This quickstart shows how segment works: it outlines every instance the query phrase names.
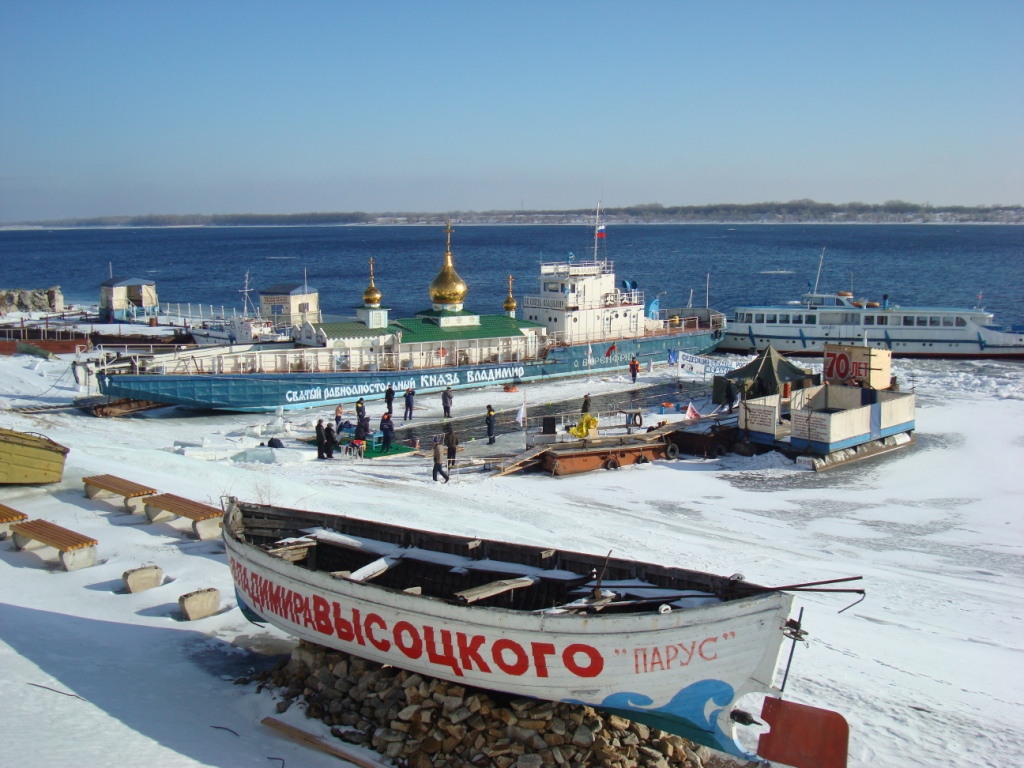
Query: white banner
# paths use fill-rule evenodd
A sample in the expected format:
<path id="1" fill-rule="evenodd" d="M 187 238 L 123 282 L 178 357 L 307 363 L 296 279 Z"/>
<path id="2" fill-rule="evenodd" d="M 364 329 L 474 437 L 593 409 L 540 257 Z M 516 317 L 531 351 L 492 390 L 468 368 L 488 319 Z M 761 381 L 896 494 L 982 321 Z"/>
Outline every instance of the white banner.
<path id="1" fill-rule="evenodd" d="M 734 369 L 730 366 L 709 358 L 685 353 L 679 353 L 679 367 L 681 371 L 697 375 L 705 376 L 725 375 Z"/>

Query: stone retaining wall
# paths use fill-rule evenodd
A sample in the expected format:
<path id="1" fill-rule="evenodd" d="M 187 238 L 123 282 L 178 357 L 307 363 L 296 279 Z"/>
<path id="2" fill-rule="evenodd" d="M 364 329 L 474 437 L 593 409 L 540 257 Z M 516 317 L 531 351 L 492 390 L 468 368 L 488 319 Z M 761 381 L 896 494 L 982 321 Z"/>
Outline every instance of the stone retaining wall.
<path id="1" fill-rule="evenodd" d="M 545 766 L 576 768 L 603 766 L 618 768 L 707 768 L 737 765 L 732 760 L 680 737 L 588 707 L 519 697 L 472 688 L 378 664 L 302 641 L 292 653 L 291 659 L 258 676 L 257 692 L 268 688 L 283 698 L 276 707 L 280 713 L 302 699 L 308 716 L 332 726 L 331 733 L 344 741 L 374 749 L 399 766 L 410 768 L 541 768 Z"/>
<path id="2" fill-rule="evenodd" d="M 54 286 L 49 288 L 29 290 L 19 289 L 0 289 L 0 315 L 11 311 L 32 312 L 64 312 L 64 300 L 59 286 Z"/>

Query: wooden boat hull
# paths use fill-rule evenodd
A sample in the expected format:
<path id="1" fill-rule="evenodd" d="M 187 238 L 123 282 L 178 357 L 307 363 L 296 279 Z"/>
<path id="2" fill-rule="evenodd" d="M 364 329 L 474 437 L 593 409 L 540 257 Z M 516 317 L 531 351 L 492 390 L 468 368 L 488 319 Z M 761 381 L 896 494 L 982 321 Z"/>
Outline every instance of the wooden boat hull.
<path id="1" fill-rule="evenodd" d="M 579 448 L 571 448 L 551 450 L 542 455 L 542 464 L 545 470 L 556 476 L 563 476 L 603 469 L 615 469 L 634 464 L 648 463 L 660 459 L 666 458 L 666 443 L 625 443 L 613 445 L 596 445 Z"/>
<path id="2" fill-rule="evenodd" d="M 792 597 L 742 582 L 745 596 L 688 609 L 656 609 L 640 613 L 573 612 L 562 608 L 530 611 L 466 604 L 360 580 L 347 570 L 339 574 L 304 567 L 249 540 L 261 524 L 251 512 L 279 509 L 230 501 L 225 519 L 224 540 L 240 606 L 297 638 L 426 675 L 517 695 L 587 704 L 680 735 L 719 750 L 750 758 L 737 742 L 730 713 L 738 699 L 749 692 L 778 693 L 773 683 Z M 531 568 L 527 563 L 539 557 L 606 564 L 609 572 L 623 572 L 626 565 L 667 587 L 666 581 L 654 574 L 698 574 L 677 569 L 529 547 L 431 534 L 380 524 L 394 547 L 401 541 L 441 548 L 429 551 L 446 575 L 479 569 L 489 573 L 481 579 L 517 573 L 558 579 L 577 575 L 564 570 Z M 377 523 L 322 516 L 337 521 L 337 528 L 316 535 L 346 539 L 345 529 L 366 532 Z M 392 565 L 413 550 L 422 558 L 426 549 L 399 548 L 382 557 Z M 473 559 L 456 554 L 467 549 L 484 553 Z M 703 573 L 721 585 L 735 582 Z M 492 557 L 499 550 L 516 562 Z M 326 549 L 315 558 L 329 559 Z"/>
<path id="3" fill-rule="evenodd" d="M 0 428 L 0 484 L 30 484 L 59 482 L 62 478 L 66 456 L 69 449 L 41 435 L 19 432 Z"/>

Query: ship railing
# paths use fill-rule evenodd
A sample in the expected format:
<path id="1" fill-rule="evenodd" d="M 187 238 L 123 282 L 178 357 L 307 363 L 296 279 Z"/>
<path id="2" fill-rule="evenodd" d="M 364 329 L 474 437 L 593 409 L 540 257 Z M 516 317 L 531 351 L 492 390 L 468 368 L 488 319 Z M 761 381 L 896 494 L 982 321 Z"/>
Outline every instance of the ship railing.
<path id="1" fill-rule="evenodd" d="M 614 262 L 610 260 L 583 260 L 577 261 L 546 262 L 541 264 L 541 275 L 570 276 L 580 276 L 610 274 L 614 272 Z"/>
<path id="2" fill-rule="evenodd" d="M 523 308 L 532 308 L 562 310 L 584 310 L 620 307 L 643 306 L 645 300 L 644 291 L 635 290 L 627 292 L 616 291 L 607 293 L 598 298 L 586 301 L 581 301 L 576 294 L 570 294 L 561 298 L 549 298 L 541 296 L 523 296 Z"/>
<path id="3" fill-rule="evenodd" d="M 559 440 L 572 441 L 580 439 L 568 432 L 569 428 L 577 425 L 583 414 L 578 411 L 534 416 L 527 415 L 524 427 L 526 431 L 542 431 L 545 426 L 549 427 L 554 419 L 555 433 Z M 620 409 L 613 411 L 589 411 L 589 415 L 597 419 L 598 424 L 596 428 L 598 432 L 620 431 L 624 432 L 635 430 L 641 431 L 633 421 L 633 413 L 626 413 Z"/>

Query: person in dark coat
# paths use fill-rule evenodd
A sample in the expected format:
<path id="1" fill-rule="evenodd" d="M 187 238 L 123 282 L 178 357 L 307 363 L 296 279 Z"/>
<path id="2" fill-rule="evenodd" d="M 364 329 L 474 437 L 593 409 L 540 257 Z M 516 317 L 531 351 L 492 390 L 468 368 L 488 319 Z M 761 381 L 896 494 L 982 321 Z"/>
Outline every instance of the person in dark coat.
<path id="1" fill-rule="evenodd" d="M 415 392 L 411 387 L 406 390 L 404 397 L 404 402 L 405 408 L 403 420 L 412 420 L 413 416 L 413 411 Z"/>
<path id="2" fill-rule="evenodd" d="M 380 421 L 379 428 L 382 434 L 382 453 L 389 453 L 390 451 L 394 434 L 394 425 L 392 421 L 390 413 L 385 412 L 382 416 Z"/>
<path id="3" fill-rule="evenodd" d="M 737 395 L 736 388 L 732 380 L 727 378 L 725 388 L 725 397 L 728 404 L 728 412 L 732 413 L 734 409 L 734 403 Z"/>
<path id="4" fill-rule="evenodd" d="M 318 454 L 317 459 L 326 459 L 325 445 L 326 443 L 325 429 L 323 423 L 323 419 L 319 419 L 316 426 L 316 441 Z"/>
<path id="5" fill-rule="evenodd" d="M 333 426 L 327 424 L 324 434 L 325 441 L 324 446 L 324 450 L 327 459 L 332 459 L 336 438 L 336 434 Z"/>
<path id="6" fill-rule="evenodd" d="M 444 468 L 443 459 L 442 446 L 438 437 L 434 437 L 433 442 L 433 479 L 435 483 L 438 479 L 438 474 L 444 478 L 446 484 L 449 480 L 449 475 Z"/>
<path id="7" fill-rule="evenodd" d="M 488 444 L 494 444 L 495 442 L 496 414 L 491 405 L 487 405 L 487 413 L 485 419 L 487 430 Z"/>
<path id="8" fill-rule="evenodd" d="M 368 425 L 367 420 L 359 420 L 356 425 L 353 436 L 353 440 L 365 441 L 368 434 Z"/>
<path id="9" fill-rule="evenodd" d="M 366 409 L 365 404 L 363 398 L 359 398 L 356 403 L 355 408 L 357 419 L 360 422 L 366 415 Z"/>
<path id="10" fill-rule="evenodd" d="M 443 414 L 445 418 L 451 418 L 451 408 L 453 400 L 453 393 L 451 387 L 447 387 L 445 391 L 442 394 L 441 398 L 443 410 Z"/>
<path id="11" fill-rule="evenodd" d="M 447 448 L 447 460 L 448 468 L 451 469 L 455 464 L 457 449 L 459 442 L 459 440 L 453 429 L 449 427 L 445 432 L 444 442 Z"/>
<path id="12" fill-rule="evenodd" d="M 589 413 L 591 405 L 591 398 L 590 394 L 585 394 L 581 408 L 581 413 Z"/>
<path id="13" fill-rule="evenodd" d="M 393 403 L 395 395 L 393 387 L 389 383 L 385 392 L 385 400 L 387 411 L 389 415 L 393 415 Z"/>

